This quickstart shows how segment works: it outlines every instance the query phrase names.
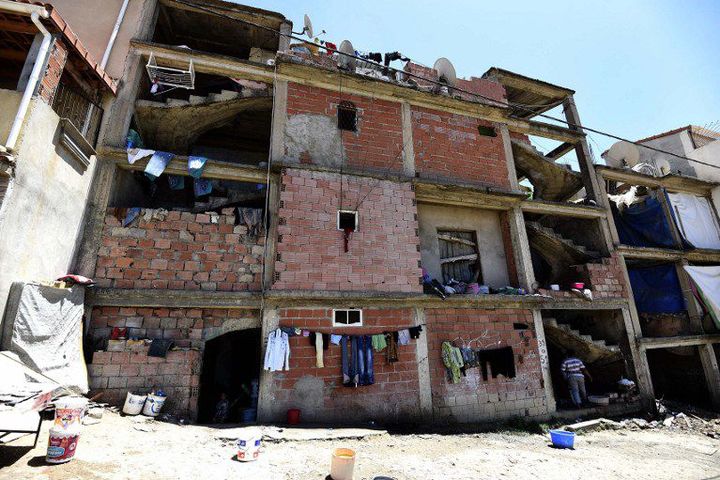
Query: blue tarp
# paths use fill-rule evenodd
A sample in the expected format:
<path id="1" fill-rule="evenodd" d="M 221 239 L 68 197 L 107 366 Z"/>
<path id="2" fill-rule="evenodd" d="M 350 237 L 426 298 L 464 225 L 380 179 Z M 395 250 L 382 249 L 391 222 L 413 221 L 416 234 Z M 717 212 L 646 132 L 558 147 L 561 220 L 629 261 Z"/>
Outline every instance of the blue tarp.
<path id="1" fill-rule="evenodd" d="M 611 201 L 612 211 L 619 237 L 621 243 L 629 246 L 646 247 L 676 248 L 674 244 L 669 224 L 660 202 L 654 198 L 648 198 L 644 202 L 632 205 L 624 209 L 620 212 Z"/>
<path id="2" fill-rule="evenodd" d="M 675 266 L 671 264 L 663 264 L 658 266 L 628 269 L 629 276 L 637 309 L 640 313 L 679 313 L 685 310 L 685 305 Z"/>

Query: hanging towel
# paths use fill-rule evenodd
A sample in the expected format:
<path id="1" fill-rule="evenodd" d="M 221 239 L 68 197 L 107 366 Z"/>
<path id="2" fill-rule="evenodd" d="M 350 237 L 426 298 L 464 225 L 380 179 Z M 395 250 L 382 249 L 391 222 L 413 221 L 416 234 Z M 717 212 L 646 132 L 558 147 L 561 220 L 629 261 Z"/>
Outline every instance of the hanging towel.
<path id="1" fill-rule="evenodd" d="M 174 156 L 172 153 L 166 152 L 156 151 L 152 156 L 149 161 L 144 171 L 146 176 L 153 181 L 163 173 L 166 167 L 170 162 Z"/>
<path id="2" fill-rule="evenodd" d="M 208 158 L 197 156 L 188 156 L 188 171 L 190 175 L 194 178 L 199 179 L 201 176 L 204 168 Z"/>
<path id="3" fill-rule="evenodd" d="M 408 329 L 403 329 L 399 331 L 398 332 L 398 344 L 404 346 L 409 344 L 410 342 L 410 333 Z"/>
<path id="4" fill-rule="evenodd" d="M 398 351 L 397 347 L 396 338 L 397 332 L 393 332 L 389 333 L 386 333 L 385 337 L 387 345 L 387 359 L 388 363 L 393 363 L 398 361 Z"/>
<path id="5" fill-rule="evenodd" d="M 128 163 L 132 165 L 138 160 L 152 155 L 155 153 L 155 150 L 146 149 L 138 148 L 128 148 L 127 151 Z"/>
<path id="6" fill-rule="evenodd" d="M 446 369 L 450 381 L 455 384 L 460 382 L 460 369 L 464 366 L 461 355 L 458 359 L 458 355 L 456 352 L 458 349 L 448 342 L 443 342 L 441 348 L 443 363 Z"/>
<path id="7" fill-rule="evenodd" d="M 492 372 L 492 378 L 496 378 L 499 374 L 509 378 L 514 378 L 516 375 L 513 350 L 510 346 L 500 348 L 479 350 L 477 353 L 478 360 L 480 364 L 483 380 L 488 381 L 488 374 L 487 367 L 489 363 Z"/>
<path id="8" fill-rule="evenodd" d="M 316 360 L 316 368 L 324 368 L 323 355 L 323 335 L 319 334 L 314 334 L 315 338 Z"/>
<path id="9" fill-rule="evenodd" d="M 168 175 L 167 177 L 169 186 L 171 190 L 183 190 L 185 186 L 184 180 L 185 178 L 184 176 L 176 175 Z"/>
<path id="10" fill-rule="evenodd" d="M 383 350 L 387 347 L 387 344 L 385 338 L 385 334 L 375 334 L 377 335 L 372 335 L 372 345 L 375 351 L 379 352 Z"/>
<path id="11" fill-rule="evenodd" d="M 274 371 L 289 370 L 289 365 L 290 347 L 287 334 L 283 332 L 278 328 L 270 333 L 268 337 L 264 363 L 264 369 L 272 372 Z"/>

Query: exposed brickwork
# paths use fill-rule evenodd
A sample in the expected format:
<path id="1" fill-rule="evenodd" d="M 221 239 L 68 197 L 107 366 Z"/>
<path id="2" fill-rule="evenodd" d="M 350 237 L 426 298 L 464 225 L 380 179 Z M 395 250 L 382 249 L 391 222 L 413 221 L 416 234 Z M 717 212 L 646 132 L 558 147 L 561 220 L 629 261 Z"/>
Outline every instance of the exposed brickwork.
<path id="1" fill-rule="evenodd" d="M 52 105 L 55 93 L 65 66 L 67 60 L 68 52 L 67 48 L 61 39 L 56 39 L 52 47 L 45 72 L 41 79 L 38 94 L 47 104 Z"/>
<path id="2" fill-rule="evenodd" d="M 451 91 L 453 96 L 459 96 L 464 100 L 484 103 L 488 103 L 488 99 L 502 103 L 507 102 L 505 89 L 501 84 L 491 80 L 473 77 L 468 80 L 460 78 L 457 81 L 456 87 L 460 89 L 472 93 L 466 93 L 455 90 Z M 405 66 L 404 71 L 420 76 L 421 78 L 412 77 L 412 80 L 423 86 L 431 86 L 434 84 L 422 79 L 429 79 L 433 81 L 438 81 L 438 76 L 436 70 L 409 62 Z"/>
<path id="3" fill-rule="evenodd" d="M 168 393 L 168 399 L 163 411 L 195 417 L 196 412 L 199 382 L 202 365 L 202 349 L 206 340 L 227 331 L 237 329 L 241 323 L 259 325 L 256 311 L 232 309 L 211 309 L 115 307 L 96 307 L 92 313 L 90 335 L 97 340 L 104 340 L 108 338 L 113 327 L 127 327 L 131 336 L 172 339 L 178 347 L 194 347 L 198 350 L 170 351 L 166 358 L 147 357 L 148 346 L 123 352 L 94 351 L 92 363 L 88 365 L 91 393 L 103 392 L 102 401 L 117 405 L 123 405 L 127 391 L 144 393 L 155 387 L 160 387 Z"/>
<path id="4" fill-rule="evenodd" d="M 281 259 L 275 265 L 275 271 L 279 273 L 279 280 L 273 285 L 274 289 L 324 290 L 351 290 L 409 292 L 421 292 L 419 259 L 416 210 L 413 200 L 414 196 L 409 183 L 396 183 L 374 179 L 293 169 L 287 169 L 282 176 L 282 184 L 279 235 L 283 238 L 276 246 Z M 353 210 L 357 207 L 359 218 L 359 230 L 351 234 L 347 254 L 344 250 L 343 232 L 337 230 L 337 212 L 341 204 L 341 178 L 342 178 L 342 208 Z"/>
<path id="5" fill-rule="evenodd" d="M 351 101 L 358 110 L 357 119 L 357 131 L 336 130 L 341 135 L 345 167 L 396 173 L 402 172 L 402 157 L 403 141 L 400 103 L 347 94 L 293 83 L 288 84 L 287 116 L 302 114 L 324 115 L 331 118 L 331 123 L 334 127 L 337 122 L 337 105 L 343 101 Z M 309 154 L 303 154 L 299 160 L 306 163 L 317 163 L 317 159 L 311 158 Z M 311 142 L 319 132 L 308 129 L 306 141 Z M 316 141 L 326 141 L 319 137 Z"/>
<path id="6" fill-rule="evenodd" d="M 244 225 L 234 226 L 233 209 L 224 209 L 217 219 L 217 223 L 213 223 L 210 215 L 175 211 L 170 211 L 164 221 L 154 220 L 147 221 L 141 216 L 126 228 L 115 218 L 111 208 L 106 216 L 95 276 L 100 286 L 120 288 L 149 289 L 174 289 L 220 291 L 231 291 L 260 290 L 264 236 L 249 236 Z"/>
<path id="7" fill-rule="evenodd" d="M 628 294 L 628 290 L 626 286 L 619 257 L 617 253 L 613 253 L 610 258 L 603 258 L 601 263 L 590 263 L 576 266 L 577 276 L 577 281 L 585 283 L 585 288 L 589 288 L 593 293 L 593 299 L 616 298 L 627 298 Z M 557 298 L 577 298 L 577 294 L 569 291 L 571 285 L 560 285 L 561 291 L 554 291 L 546 289 L 538 289 L 539 293 Z"/>
<path id="8" fill-rule="evenodd" d="M 271 398 L 267 400 L 276 418 L 281 419 L 288 408 L 301 408 L 304 420 L 311 421 L 363 422 L 369 420 L 377 420 L 401 423 L 417 417 L 419 409 L 419 388 L 415 339 L 408 346 L 399 346 L 399 362 L 388 363 L 385 352 L 374 353 L 373 361 L 375 381 L 373 385 L 354 388 L 342 386 L 341 350 L 339 346 L 331 345 L 324 353 L 324 368 L 316 368 L 316 350 L 307 337 L 297 336 L 290 339 L 291 351 L 289 371 L 272 372 Z M 279 314 L 281 326 L 292 326 L 325 333 L 365 334 L 369 335 L 413 326 L 413 312 L 409 309 L 363 309 L 363 327 L 332 327 L 332 309 L 317 308 L 313 309 L 280 309 Z"/>
<path id="9" fill-rule="evenodd" d="M 433 408 L 436 422 L 468 422 L 515 416 L 541 415 L 547 412 L 537 341 L 534 330 L 531 311 L 520 309 L 479 310 L 474 309 L 427 309 L 426 314 Z M 494 379 L 489 375 L 485 382 L 479 368 L 468 369 L 458 385 L 448 381 L 441 354 L 442 341 L 453 341 L 462 337 L 466 342 L 479 338 L 469 346 L 473 348 L 494 348 L 511 345 L 515 355 L 516 377 L 511 379 L 500 376 Z M 530 327 L 525 330 L 515 330 L 512 323 L 524 323 Z"/>
<path id="10" fill-rule="evenodd" d="M 478 126 L 494 127 L 491 123 L 469 117 L 417 107 L 412 107 L 412 127 L 416 173 L 421 178 L 479 184 L 498 187 L 509 190 L 510 186 L 502 139 L 499 134 L 494 137 L 482 135 L 478 132 Z"/>

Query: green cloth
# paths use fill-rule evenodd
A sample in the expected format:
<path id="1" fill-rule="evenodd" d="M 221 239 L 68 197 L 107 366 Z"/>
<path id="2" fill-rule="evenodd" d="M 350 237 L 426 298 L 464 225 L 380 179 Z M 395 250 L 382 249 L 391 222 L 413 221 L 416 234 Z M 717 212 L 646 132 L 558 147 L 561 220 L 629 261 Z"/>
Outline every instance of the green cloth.
<path id="1" fill-rule="evenodd" d="M 373 349 L 377 352 L 379 352 L 383 350 L 387 347 L 387 345 L 384 334 L 378 334 L 376 335 L 372 335 L 372 336 L 371 340 Z"/>
<path id="2" fill-rule="evenodd" d="M 461 369 L 464 365 L 462 358 L 462 354 L 459 348 L 455 347 L 449 342 L 442 342 L 442 355 L 443 363 L 447 370 L 448 376 L 452 383 L 459 383 L 461 376 Z"/>

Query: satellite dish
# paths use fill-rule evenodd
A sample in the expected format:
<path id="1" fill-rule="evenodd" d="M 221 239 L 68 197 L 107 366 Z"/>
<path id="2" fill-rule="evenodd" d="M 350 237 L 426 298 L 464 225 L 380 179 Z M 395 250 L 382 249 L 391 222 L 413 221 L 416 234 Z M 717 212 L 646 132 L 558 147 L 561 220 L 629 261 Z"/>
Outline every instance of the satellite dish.
<path id="1" fill-rule="evenodd" d="M 445 83 L 451 87 L 456 84 L 457 78 L 455 69 L 453 65 L 447 58 L 441 57 L 434 64 L 433 68 L 438 74 L 440 81 Z"/>
<path id="2" fill-rule="evenodd" d="M 338 51 L 341 54 L 338 57 L 338 67 L 344 69 L 348 70 L 355 71 L 357 60 L 354 56 L 355 56 L 355 50 L 353 44 L 348 40 L 343 40 L 339 46 Z"/>
<path id="3" fill-rule="evenodd" d="M 656 168 L 659 172 L 661 176 L 665 176 L 670 174 L 672 170 L 671 167 L 670 163 L 666 159 L 662 158 L 657 160 L 656 159 L 655 165 L 656 163 Z"/>
<path id="4" fill-rule="evenodd" d="M 605 159 L 608 166 L 618 168 L 633 167 L 639 163 L 640 153 L 638 147 L 631 143 L 624 141 L 619 141 L 612 145 L 606 154 Z"/>
<path id="5" fill-rule="evenodd" d="M 303 33 L 307 34 L 308 37 L 312 39 L 314 35 L 313 36 L 314 33 L 312 23 L 308 15 L 306 13 L 304 16 L 304 26 Z"/>

